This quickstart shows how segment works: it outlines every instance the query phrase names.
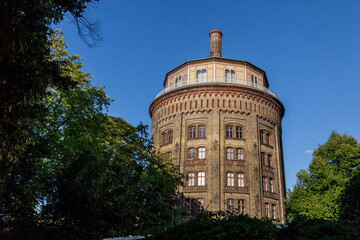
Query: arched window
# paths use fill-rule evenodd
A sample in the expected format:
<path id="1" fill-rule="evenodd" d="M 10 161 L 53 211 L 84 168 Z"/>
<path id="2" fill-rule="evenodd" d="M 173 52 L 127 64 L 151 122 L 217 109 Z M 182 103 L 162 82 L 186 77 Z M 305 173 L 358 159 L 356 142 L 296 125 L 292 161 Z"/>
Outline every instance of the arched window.
<path id="1" fill-rule="evenodd" d="M 225 82 L 230 83 L 234 83 L 235 81 L 235 72 L 234 70 L 226 69 L 225 70 Z"/>
<path id="2" fill-rule="evenodd" d="M 175 83 L 175 88 L 182 86 L 181 85 L 181 75 L 177 77 L 176 76 Z"/>
<path id="3" fill-rule="evenodd" d="M 202 83 L 207 82 L 207 76 L 206 69 L 200 69 L 202 70 L 197 70 L 196 75 L 197 84 L 198 83 Z"/>
<path id="4" fill-rule="evenodd" d="M 256 87 L 257 87 L 258 81 L 257 76 L 251 75 L 251 86 Z"/>

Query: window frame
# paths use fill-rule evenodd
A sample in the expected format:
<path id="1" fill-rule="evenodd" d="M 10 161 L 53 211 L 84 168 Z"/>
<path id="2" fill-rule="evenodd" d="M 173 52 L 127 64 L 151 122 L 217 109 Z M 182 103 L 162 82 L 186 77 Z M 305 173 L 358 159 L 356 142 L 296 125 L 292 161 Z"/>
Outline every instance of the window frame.
<path id="1" fill-rule="evenodd" d="M 232 83 L 236 82 L 236 74 L 235 70 L 231 69 L 225 69 L 225 82 L 228 83 Z"/>
<path id="2" fill-rule="evenodd" d="M 267 177 L 263 176 L 262 179 L 262 183 L 263 191 L 268 191 L 268 184 Z"/>
<path id="3" fill-rule="evenodd" d="M 274 182 L 273 178 L 269 178 L 269 187 L 268 191 L 273 193 L 274 191 Z"/>
<path id="4" fill-rule="evenodd" d="M 198 128 L 198 138 L 206 138 L 206 126 L 204 125 L 199 125 Z M 203 129 L 203 130 L 200 129 L 204 128 Z"/>
<path id="5" fill-rule="evenodd" d="M 234 159 L 234 148 L 232 147 L 226 147 L 226 160 L 228 160 L 233 161 Z"/>
<path id="6" fill-rule="evenodd" d="M 188 127 L 189 131 L 188 129 L 189 135 L 189 139 L 196 139 L 196 126 L 190 126 Z"/>
<path id="7" fill-rule="evenodd" d="M 197 69 L 196 74 L 196 82 L 199 83 L 203 83 L 207 82 L 207 69 L 205 68 L 201 69 Z"/>
<path id="8" fill-rule="evenodd" d="M 238 172 L 236 177 L 237 183 L 237 187 L 241 187 L 241 188 L 245 187 L 245 174 L 242 172 Z"/>
<path id="9" fill-rule="evenodd" d="M 244 159 L 244 149 L 242 148 L 236 148 L 235 151 L 235 160 L 238 160 L 243 161 Z M 241 158 L 238 158 L 238 154 L 240 157 Z M 237 152 L 240 151 L 239 153 Z"/>
<path id="10" fill-rule="evenodd" d="M 236 186 L 235 185 L 235 176 L 234 172 L 227 172 L 227 186 L 232 187 Z"/>
<path id="11" fill-rule="evenodd" d="M 239 213 L 244 214 L 246 214 L 246 200 L 244 199 L 238 199 L 238 207 Z"/>
<path id="12" fill-rule="evenodd" d="M 225 211 L 233 213 L 235 212 L 235 199 L 233 198 L 227 198 L 227 203 L 226 201 L 227 205 L 227 210 Z"/>
<path id="13" fill-rule="evenodd" d="M 205 171 L 199 171 L 197 174 L 197 181 L 198 179 L 197 184 L 197 186 L 206 186 L 206 180 L 205 182 L 206 178 L 206 174 Z"/>
<path id="14" fill-rule="evenodd" d="M 162 142 L 161 146 L 168 145 L 166 144 L 171 144 L 173 141 L 173 131 L 171 130 L 165 130 L 167 131 L 163 131 L 161 134 L 162 137 L 161 144 Z"/>
<path id="15" fill-rule="evenodd" d="M 195 179 L 196 177 L 194 172 L 189 172 L 188 175 L 188 179 L 186 180 L 188 180 L 187 184 L 188 182 L 187 186 L 192 187 L 196 186 L 195 185 Z"/>
<path id="16" fill-rule="evenodd" d="M 276 204 L 271 204 L 271 219 L 276 219 Z"/>
<path id="17" fill-rule="evenodd" d="M 197 159 L 201 160 L 205 160 L 206 158 L 206 148 L 204 147 L 201 147 L 197 148 Z M 203 151 L 200 150 L 204 149 L 203 150 Z M 201 156 L 202 154 L 203 156 L 203 157 Z"/>
<path id="18" fill-rule="evenodd" d="M 244 140 L 244 127 L 241 125 L 227 124 L 225 127 L 225 138 L 228 139 Z"/>
<path id="19" fill-rule="evenodd" d="M 266 202 L 265 202 L 264 206 L 265 204 L 265 218 L 270 218 L 270 203 Z"/>
<path id="20" fill-rule="evenodd" d="M 196 149 L 197 148 L 191 147 L 189 148 L 188 149 L 188 160 L 195 160 L 196 154 Z"/>

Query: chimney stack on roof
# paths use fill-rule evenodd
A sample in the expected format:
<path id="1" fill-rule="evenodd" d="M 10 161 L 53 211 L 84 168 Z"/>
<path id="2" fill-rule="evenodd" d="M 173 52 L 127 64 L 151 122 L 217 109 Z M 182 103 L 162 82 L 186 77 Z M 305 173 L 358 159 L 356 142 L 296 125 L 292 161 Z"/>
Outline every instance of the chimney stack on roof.
<path id="1" fill-rule="evenodd" d="M 221 52 L 221 39 L 223 34 L 222 33 L 220 30 L 212 30 L 209 35 L 210 37 L 210 57 L 222 57 Z"/>

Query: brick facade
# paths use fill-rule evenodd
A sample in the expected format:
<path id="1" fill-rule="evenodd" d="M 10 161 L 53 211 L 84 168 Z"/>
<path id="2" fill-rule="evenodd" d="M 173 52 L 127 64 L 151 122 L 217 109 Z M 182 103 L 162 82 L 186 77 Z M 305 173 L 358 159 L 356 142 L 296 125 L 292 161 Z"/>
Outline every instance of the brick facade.
<path id="1" fill-rule="evenodd" d="M 271 215 L 281 223 L 285 223 L 285 212 L 284 208 L 285 186 L 283 157 L 281 135 L 282 135 L 281 120 L 284 114 L 284 107 L 277 97 L 267 91 L 268 84 L 265 72 L 246 62 L 214 57 L 188 62 L 171 71 L 166 75 L 164 86 L 171 87 L 172 75 L 184 76 L 181 83 L 176 86 L 157 96 L 150 106 L 149 112 L 152 119 L 152 136 L 155 148 L 158 152 L 171 153 L 175 165 L 178 165 L 185 177 L 184 181 L 185 185 L 180 189 L 186 197 L 197 199 L 203 199 L 203 206 L 207 211 L 228 210 L 231 200 L 245 200 L 245 212 L 250 216 L 260 218 Z M 213 74 L 208 74 L 202 83 L 190 83 L 195 79 L 189 75 L 191 69 L 199 65 L 208 66 L 207 73 L 213 71 Z M 216 78 L 222 69 L 229 69 L 234 68 L 236 76 L 235 80 L 229 83 L 226 78 Z M 249 84 L 252 70 L 258 77 L 257 85 Z M 200 126 L 205 126 L 205 137 L 198 134 Z M 172 133 L 171 142 L 163 140 L 168 132 Z M 199 176 L 205 172 L 205 184 L 203 185 Z M 188 178 L 188 173 L 194 173 L 194 183 Z M 191 157 L 190 151 L 194 151 L 195 157 Z M 272 213 L 267 214 L 267 210 Z"/>

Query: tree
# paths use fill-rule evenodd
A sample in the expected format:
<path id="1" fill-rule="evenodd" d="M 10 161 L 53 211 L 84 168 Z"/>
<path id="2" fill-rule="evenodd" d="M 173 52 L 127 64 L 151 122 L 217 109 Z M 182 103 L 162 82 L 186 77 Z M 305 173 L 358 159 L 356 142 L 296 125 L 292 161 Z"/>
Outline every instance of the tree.
<path id="1" fill-rule="evenodd" d="M 186 240 L 219 239 L 276 239 L 276 234 L 278 231 L 275 225 L 269 220 L 262 220 L 254 218 L 251 218 L 247 215 L 240 214 L 220 211 L 221 212 L 203 212 L 190 219 L 188 222 L 177 225 L 165 232 L 148 237 L 148 239 L 160 240 L 177 239 Z"/>
<path id="2" fill-rule="evenodd" d="M 84 13 L 89 3 L 97 1 L 98 0 L 70 0 L 66 1 L 58 0 L 2 0 L 0 4 L 0 53 L 0 168 L 0 199 L 2 199 L 8 180 L 12 175 L 16 175 L 15 169 L 19 170 L 24 165 L 30 167 L 31 160 L 23 158 L 27 148 L 35 142 L 28 134 L 31 127 L 39 121 L 39 117 L 44 114 L 45 110 L 41 108 L 41 99 L 45 96 L 47 87 L 53 87 L 65 89 L 71 87 L 75 84 L 69 76 L 61 74 L 60 67 L 63 62 L 49 61 L 50 45 L 48 38 L 51 33 L 51 24 L 55 24 L 61 21 L 68 12 L 74 19 L 78 26 L 84 26 L 88 29 L 93 29 L 93 24 L 84 18 Z"/>
<path id="3" fill-rule="evenodd" d="M 297 173 L 297 182 L 292 191 L 288 191 L 287 204 L 287 208 L 290 218 L 304 217 L 308 218 L 327 219 L 331 220 L 339 218 L 340 201 L 340 197 L 353 172 L 360 167 L 360 147 L 355 138 L 345 135 L 341 135 L 333 131 L 325 144 L 321 145 L 314 151 L 312 161 L 309 166 L 308 170 L 302 170 Z"/>
<path id="4" fill-rule="evenodd" d="M 168 159 L 152 152 L 152 147 L 144 126 L 133 127 L 122 119 L 111 117 L 104 113 L 111 101 L 105 94 L 103 87 L 90 85 L 90 74 L 81 72 L 82 65 L 77 55 L 68 55 L 64 41 L 57 31 L 57 35 L 51 35 L 51 61 L 62 62 L 60 69 L 62 74 L 70 77 L 75 84 L 70 88 L 48 87 L 45 95 L 39 105 L 45 111 L 28 130 L 27 135 L 34 139 L 34 144 L 28 145 L 22 156 L 21 163 L 27 165 L 14 169 L 17 174 L 12 174 L 8 179 L 1 205 L 2 217 L 0 221 L 3 230 L 0 234 L 5 238 L 25 238 L 76 239 L 80 238 L 95 239 L 105 236 L 137 234 L 164 227 L 171 222 L 171 208 L 174 202 L 177 179 Z"/>
<path id="5" fill-rule="evenodd" d="M 358 169 L 353 175 L 347 183 L 344 190 L 341 195 L 340 214 L 340 218 L 344 220 L 348 220 L 354 222 L 356 226 L 360 229 L 360 174 L 360 169 Z"/>

